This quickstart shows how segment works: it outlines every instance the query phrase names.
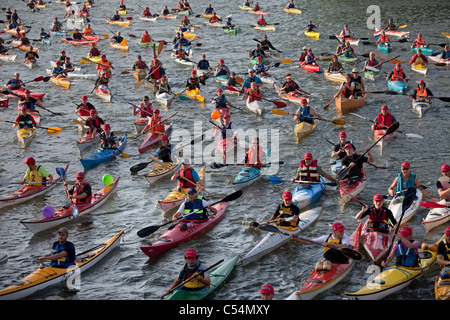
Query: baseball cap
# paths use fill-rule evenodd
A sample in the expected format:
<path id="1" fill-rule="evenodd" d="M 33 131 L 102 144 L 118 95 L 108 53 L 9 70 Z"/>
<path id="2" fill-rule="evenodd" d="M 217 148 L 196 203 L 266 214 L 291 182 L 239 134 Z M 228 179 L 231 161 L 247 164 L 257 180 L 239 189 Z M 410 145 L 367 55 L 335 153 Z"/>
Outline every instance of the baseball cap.
<path id="1" fill-rule="evenodd" d="M 402 163 L 401 167 L 404 168 L 402 167 L 406 167 L 410 168 L 410 163 L 405 161 L 405 162 Z"/>
<path id="2" fill-rule="evenodd" d="M 262 286 L 260 293 L 265 294 L 274 294 L 274 290 L 273 286 L 269 284 L 266 284 Z"/>
<path id="3" fill-rule="evenodd" d="M 344 231 L 346 229 L 344 225 L 342 223 L 338 222 L 337 222 L 333 224 L 332 229 L 334 231 Z"/>
<path id="4" fill-rule="evenodd" d="M 185 257 L 197 257 L 197 253 L 195 249 L 191 248 L 190 248 L 186 250 Z"/>
<path id="5" fill-rule="evenodd" d="M 28 157 L 24 163 L 25 164 L 31 164 L 31 165 L 35 164 L 35 159 L 32 157 Z"/>
<path id="6" fill-rule="evenodd" d="M 376 194 L 375 196 L 374 194 L 373 200 L 375 201 L 379 200 L 383 200 L 384 199 L 382 195 L 380 194 Z"/>
<path id="7" fill-rule="evenodd" d="M 223 117 L 224 119 L 229 118 L 230 118 L 230 115 L 229 114 L 225 114 Z"/>
<path id="8" fill-rule="evenodd" d="M 83 100 L 87 100 L 89 98 L 85 95 L 84 95 L 80 98 Z"/>
<path id="9" fill-rule="evenodd" d="M 292 193 L 288 191 L 285 191 L 283 194 L 283 199 L 292 199 Z"/>
<path id="10" fill-rule="evenodd" d="M 167 135 L 163 135 L 161 138 L 161 140 L 169 140 Z"/>
<path id="11" fill-rule="evenodd" d="M 388 110 L 388 106 L 386 105 L 382 105 L 381 110 Z"/>
<path id="12" fill-rule="evenodd" d="M 109 124 L 105 124 L 101 127 L 105 130 L 106 129 L 110 129 L 111 128 Z"/>
<path id="13" fill-rule="evenodd" d="M 63 233 L 67 235 L 69 234 L 68 229 L 65 227 L 61 227 L 58 231 L 57 233 Z"/>
<path id="14" fill-rule="evenodd" d="M 450 226 L 448 227 L 447 228 L 445 232 L 446 235 L 450 235 Z"/>
<path id="15" fill-rule="evenodd" d="M 96 114 L 97 113 L 95 109 L 92 109 L 88 112 L 92 115 L 93 114 Z"/>
<path id="16" fill-rule="evenodd" d="M 339 134 L 339 137 L 346 137 L 347 136 L 345 131 L 341 131 Z"/>
<path id="17" fill-rule="evenodd" d="M 442 172 L 446 172 L 450 171 L 450 165 L 446 164 L 444 164 L 443 166 L 442 164 L 441 171 Z"/>
<path id="18" fill-rule="evenodd" d="M 347 142 L 344 147 L 345 148 L 353 148 L 353 145 L 349 142 Z"/>
<path id="19" fill-rule="evenodd" d="M 190 162 L 188 158 L 183 158 L 182 162 L 180 163 L 185 164 L 190 164 Z"/>
<path id="20" fill-rule="evenodd" d="M 401 235 L 406 237 L 407 236 L 412 235 L 412 231 L 411 227 L 407 226 L 405 226 L 401 229 L 400 233 Z"/>
<path id="21" fill-rule="evenodd" d="M 308 159 L 312 159 L 313 158 L 311 153 L 309 152 L 308 152 L 304 154 L 304 158 L 305 160 Z"/>
<path id="22" fill-rule="evenodd" d="M 197 192 L 197 190 L 193 187 L 189 188 L 189 189 L 187 193 L 193 195 L 191 194 L 196 194 Z"/>

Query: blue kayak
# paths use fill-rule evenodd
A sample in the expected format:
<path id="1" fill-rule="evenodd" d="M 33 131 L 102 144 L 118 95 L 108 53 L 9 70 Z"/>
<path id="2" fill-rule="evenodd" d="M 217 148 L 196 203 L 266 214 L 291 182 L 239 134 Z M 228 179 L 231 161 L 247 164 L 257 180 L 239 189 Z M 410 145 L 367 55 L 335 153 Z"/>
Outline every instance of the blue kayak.
<path id="1" fill-rule="evenodd" d="M 416 47 L 412 47 L 412 44 L 411 46 L 411 50 L 417 52 L 417 49 L 421 49 L 422 54 L 427 55 L 432 55 L 434 51 L 434 49 L 428 47 L 422 46 Z"/>
<path id="2" fill-rule="evenodd" d="M 266 170 L 270 167 L 267 164 L 264 168 L 260 169 L 253 167 L 246 167 L 240 170 L 232 184 L 233 185 L 233 189 L 236 191 L 240 190 L 256 181 L 257 180 L 261 177 L 261 170 Z M 266 162 L 269 162 L 270 154 L 270 148 L 267 153 L 266 160 Z"/>
<path id="3" fill-rule="evenodd" d="M 117 149 L 108 149 L 98 148 L 92 153 L 87 157 L 80 160 L 84 168 L 87 169 L 92 167 L 98 164 L 109 160 L 118 155 L 122 153 L 126 145 L 127 139 L 127 135 L 123 135 L 119 140 L 120 144 Z"/>
<path id="4" fill-rule="evenodd" d="M 402 81 L 390 81 L 389 79 L 388 83 L 388 87 L 393 90 L 395 91 L 403 94 L 406 93 L 407 89 L 407 85 L 406 82 Z"/>
<path id="5" fill-rule="evenodd" d="M 379 43 L 377 46 L 378 50 L 382 52 L 387 53 L 391 52 L 391 45 L 388 43 Z"/>
<path id="6" fill-rule="evenodd" d="M 292 200 L 295 205 L 301 209 L 311 204 L 319 199 L 323 192 L 325 188 L 325 184 L 321 176 L 321 182 L 317 183 L 301 183 L 293 190 Z"/>

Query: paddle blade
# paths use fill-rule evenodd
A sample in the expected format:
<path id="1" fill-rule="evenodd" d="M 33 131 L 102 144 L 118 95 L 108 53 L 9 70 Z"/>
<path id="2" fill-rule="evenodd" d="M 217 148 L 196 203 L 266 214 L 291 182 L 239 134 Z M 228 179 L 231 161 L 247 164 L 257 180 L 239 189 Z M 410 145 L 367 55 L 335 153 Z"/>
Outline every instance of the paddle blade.
<path id="1" fill-rule="evenodd" d="M 267 224 L 260 224 L 258 227 L 258 229 L 269 232 L 278 233 L 282 233 L 282 231 L 281 231 L 275 226 Z"/>
<path id="2" fill-rule="evenodd" d="M 161 226 L 151 226 L 144 228 L 138 231 L 137 234 L 139 237 L 143 238 L 148 236 L 157 231 L 160 227 Z"/>
<path id="3" fill-rule="evenodd" d="M 79 214 L 79 210 L 78 209 L 75 205 L 74 203 L 73 206 L 72 214 L 75 219 L 77 218 Z"/>
<path id="4" fill-rule="evenodd" d="M 286 103 L 279 101 L 272 101 L 272 103 L 276 105 L 278 107 L 286 107 L 287 105 Z"/>
<path id="5" fill-rule="evenodd" d="M 282 110 L 276 109 L 272 109 L 272 111 L 271 109 L 272 113 L 279 115 L 289 115 L 289 113 Z"/>
<path id="6" fill-rule="evenodd" d="M 334 119 L 329 121 L 332 123 L 338 125 L 344 125 L 347 123 L 345 122 L 347 121 L 338 119 Z"/>
<path id="7" fill-rule="evenodd" d="M 151 162 L 141 163 L 137 164 L 130 168 L 130 170 L 132 173 L 136 173 L 144 169 L 152 162 L 153 162 L 152 160 Z"/>
<path id="8" fill-rule="evenodd" d="M 64 168 L 60 167 L 58 167 L 55 169 L 58 175 L 64 179 L 66 173 Z"/>
<path id="9" fill-rule="evenodd" d="M 269 176 L 269 180 L 274 184 L 281 184 L 283 181 L 283 179 L 275 176 Z"/>
<path id="10" fill-rule="evenodd" d="M 47 127 L 48 133 L 52 134 L 56 134 L 60 133 L 62 129 L 58 127 L 49 127 L 48 129 Z"/>
<path id="11" fill-rule="evenodd" d="M 388 135 L 398 130 L 399 126 L 399 122 L 398 121 L 394 123 L 386 130 L 385 136 L 386 135 Z"/>
<path id="12" fill-rule="evenodd" d="M 242 189 L 237 191 L 227 196 L 217 203 L 222 202 L 228 202 L 233 201 L 241 197 L 243 193 Z"/>
<path id="13" fill-rule="evenodd" d="M 182 95 L 180 95 L 179 98 L 180 100 L 184 100 L 185 101 L 190 100 L 190 98 Z"/>
<path id="14" fill-rule="evenodd" d="M 422 201 L 424 202 L 420 202 L 420 204 L 422 207 L 429 208 L 446 208 L 447 206 L 434 202 L 430 201 Z"/>

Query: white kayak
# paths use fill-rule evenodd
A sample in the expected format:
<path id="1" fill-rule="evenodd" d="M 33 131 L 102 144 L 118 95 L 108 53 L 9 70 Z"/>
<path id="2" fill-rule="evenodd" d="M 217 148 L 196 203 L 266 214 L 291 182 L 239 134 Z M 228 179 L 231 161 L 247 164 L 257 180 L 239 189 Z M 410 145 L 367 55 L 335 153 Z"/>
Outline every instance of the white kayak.
<path id="1" fill-rule="evenodd" d="M 403 225 L 411 219 L 419 208 L 420 207 L 420 203 L 422 200 L 423 195 L 421 191 L 418 189 L 416 189 L 416 196 L 413 202 L 410 207 L 406 210 L 403 216 L 401 223 Z M 402 214 L 402 207 L 404 196 L 405 195 L 396 195 L 392 200 L 389 205 L 389 209 L 391 210 L 393 214 L 395 219 L 399 222 L 400 219 Z"/>
<path id="2" fill-rule="evenodd" d="M 297 235 L 299 234 L 314 223 L 321 217 L 322 211 L 322 207 L 319 207 L 306 211 L 300 214 L 300 220 L 297 228 L 287 227 L 279 227 L 277 228 L 285 234 L 269 232 L 259 243 L 239 261 L 244 265 L 248 264 L 256 260 L 280 247 L 286 243 L 290 241 L 290 237 L 286 234 L 292 234 Z"/>
<path id="3" fill-rule="evenodd" d="M 421 119 L 427 111 L 432 107 L 432 102 L 430 101 L 423 101 L 413 100 L 412 104 L 413 110 L 417 113 Z"/>
<path id="4" fill-rule="evenodd" d="M 422 221 L 422 223 L 428 233 L 431 229 L 432 229 L 449 221 L 450 221 L 450 203 L 445 200 L 442 200 L 436 203 L 448 206 L 445 208 L 434 208 L 429 211 L 426 217 Z"/>
<path id="5" fill-rule="evenodd" d="M 72 72 L 68 72 L 67 74 L 67 78 L 80 79 L 90 79 L 94 80 L 98 78 L 97 74 L 84 74 L 79 71 L 74 71 Z M 52 74 L 52 70 L 50 69 L 46 69 L 46 73 L 48 74 Z"/>
<path id="6" fill-rule="evenodd" d="M 161 92 L 163 93 L 159 93 L 155 94 L 156 101 L 157 101 L 163 105 L 167 107 L 172 101 L 174 97 L 174 95 L 166 92 Z"/>
<path id="7" fill-rule="evenodd" d="M 261 115 L 263 114 L 265 109 L 264 106 L 263 102 L 261 101 L 256 100 L 252 102 L 249 102 L 249 99 L 246 100 L 246 105 L 249 110 L 259 115 Z"/>

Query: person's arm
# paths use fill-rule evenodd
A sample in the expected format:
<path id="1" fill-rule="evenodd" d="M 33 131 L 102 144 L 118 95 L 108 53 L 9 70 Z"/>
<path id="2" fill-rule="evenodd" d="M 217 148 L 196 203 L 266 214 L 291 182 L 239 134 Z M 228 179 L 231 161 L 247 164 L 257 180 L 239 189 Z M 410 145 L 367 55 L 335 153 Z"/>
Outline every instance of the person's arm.
<path id="1" fill-rule="evenodd" d="M 358 220 L 362 219 L 365 215 L 367 211 L 368 212 L 369 207 L 367 205 L 363 205 L 360 212 L 355 216 L 355 219 Z"/>
<path id="2" fill-rule="evenodd" d="M 439 198 L 436 198 L 431 195 L 428 191 L 429 190 L 424 189 L 420 189 L 424 196 L 432 200 L 433 201 L 439 201 Z M 416 176 L 415 181 L 415 186 L 418 187 L 421 185 L 419 180 L 418 180 Z"/>
<path id="3" fill-rule="evenodd" d="M 204 200 L 203 199 L 203 204 L 206 205 L 206 206 L 210 212 L 211 211 L 213 214 L 217 214 L 218 210 L 206 201 Z"/>
<path id="4" fill-rule="evenodd" d="M 395 196 L 395 190 L 398 182 L 398 178 L 396 177 L 391 185 L 388 189 L 388 193 L 393 197 Z"/>

